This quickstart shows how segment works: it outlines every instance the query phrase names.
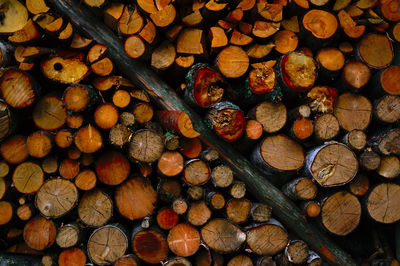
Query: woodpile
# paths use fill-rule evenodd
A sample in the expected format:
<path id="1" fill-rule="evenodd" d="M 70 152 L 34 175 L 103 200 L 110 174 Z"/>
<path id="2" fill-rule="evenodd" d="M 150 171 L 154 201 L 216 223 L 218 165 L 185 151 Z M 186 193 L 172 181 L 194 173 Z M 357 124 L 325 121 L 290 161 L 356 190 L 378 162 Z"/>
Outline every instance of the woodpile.
<path id="1" fill-rule="evenodd" d="M 0 264 L 37 265 L 133 265 L 146 264 L 179 265 L 390 265 L 400 264 L 400 128 L 400 102 L 399 67 L 400 17 L 398 0 L 320 0 L 243 0 L 229 1 L 207 0 L 120 1 L 114 0 L 2 0 L 0 4 L 0 248 Z"/>

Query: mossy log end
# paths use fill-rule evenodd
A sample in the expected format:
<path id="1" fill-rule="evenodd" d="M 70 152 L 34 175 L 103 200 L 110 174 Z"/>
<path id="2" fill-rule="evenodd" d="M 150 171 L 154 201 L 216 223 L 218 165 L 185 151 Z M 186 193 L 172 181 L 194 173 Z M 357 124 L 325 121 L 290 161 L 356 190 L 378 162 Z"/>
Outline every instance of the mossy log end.
<path id="1" fill-rule="evenodd" d="M 69 18 L 74 25 L 96 41 L 109 47 L 108 52 L 109 57 L 115 62 L 117 67 L 127 76 L 140 88 L 145 90 L 162 109 L 186 111 L 193 123 L 195 130 L 201 134 L 200 138 L 205 144 L 218 151 L 222 157 L 230 164 L 240 179 L 245 182 L 249 189 L 259 200 L 273 207 L 275 215 L 279 219 L 289 227 L 297 232 L 301 238 L 309 244 L 311 248 L 323 256 L 331 265 L 357 265 L 350 256 L 343 251 L 335 244 L 311 222 L 305 221 L 302 217 L 299 209 L 276 188 L 241 155 L 234 151 L 230 145 L 218 139 L 216 135 L 203 123 L 201 118 L 181 100 L 171 88 L 151 71 L 141 63 L 128 57 L 124 51 L 122 42 L 102 23 L 85 7 L 77 1 L 67 0 L 52 0 L 51 3 L 55 7 L 68 18 Z"/>

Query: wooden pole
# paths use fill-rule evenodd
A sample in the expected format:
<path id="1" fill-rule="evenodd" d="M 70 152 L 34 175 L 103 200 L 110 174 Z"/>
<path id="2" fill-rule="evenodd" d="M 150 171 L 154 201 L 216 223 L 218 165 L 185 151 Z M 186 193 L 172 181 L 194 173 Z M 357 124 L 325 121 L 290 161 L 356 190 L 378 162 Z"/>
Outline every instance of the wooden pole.
<path id="1" fill-rule="evenodd" d="M 54 7 L 62 13 L 77 27 L 96 41 L 109 47 L 108 52 L 109 56 L 120 70 L 127 76 L 140 88 L 146 91 L 161 108 L 168 110 L 176 110 L 185 111 L 189 116 L 194 126 L 195 130 L 201 134 L 200 138 L 205 144 L 218 151 L 222 157 L 227 161 L 234 170 L 239 178 L 244 182 L 252 193 L 261 201 L 272 206 L 276 217 L 289 227 L 298 232 L 300 237 L 309 244 L 311 248 L 319 253 L 332 265 L 356 265 L 352 258 L 331 241 L 324 233 L 317 229 L 317 225 L 312 222 L 303 219 L 298 208 L 289 200 L 276 188 L 241 155 L 234 151 L 230 145 L 219 140 L 207 127 L 199 116 L 183 102 L 171 88 L 151 71 L 141 63 L 133 60 L 126 55 L 122 43 L 111 31 L 83 6 L 76 1 L 68 0 L 52 0 L 51 2 Z"/>

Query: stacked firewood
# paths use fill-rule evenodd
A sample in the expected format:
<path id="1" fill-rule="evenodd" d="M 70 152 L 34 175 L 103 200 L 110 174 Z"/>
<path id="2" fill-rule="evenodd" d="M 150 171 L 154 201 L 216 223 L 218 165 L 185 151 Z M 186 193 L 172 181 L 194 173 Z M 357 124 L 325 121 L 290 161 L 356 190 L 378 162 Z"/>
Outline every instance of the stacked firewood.
<path id="1" fill-rule="evenodd" d="M 218 1 L 180 0 L 128 1 L 84 0 L 79 2 L 59 0 L 2 0 L 0 4 L 1 61 L 0 96 L 0 248 L 10 253 L 0 255 L 0 264 L 13 260 L 18 265 L 26 265 L 27 258 L 15 254 L 38 255 L 29 259 L 33 266 L 37 259 L 44 265 L 84 265 L 88 262 L 98 265 L 137 265 L 141 263 L 170 265 L 322 265 L 324 257 L 329 264 L 341 256 L 336 249 L 320 244 L 318 237 L 297 230 L 290 217 L 302 213 L 299 228 L 308 223 L 326 232 L 361 265 L 399 265 L 400 251 L 400 187 L 398 179 L 400 172 L 400 100 L 399 65 L 400 17 L 398 0 L 275 1 L 255 0 Z M 237 167 L 243 160 L 213 143 L 226 143 L 252 162 L 252 169 L 240 169 L 250 176 L 259 172 L 285 195 L 285 199 L 265 200 L 261 194 L 270 192 L 236 175 Z M 155 93 L 154 87 L 163 85 L 142 75 L 139 69 L 129 69 L 131 60 L 141 61 L 176 90 Z M 190 109 L 194 109 L 218 138 L 213 142 L 199 122 L 191 119 Z M 186 105 L 174 106 L 168 96 L 177 93 Z M 74 8 L 92 11 L 90 17 L 74 17 Z M 292 200 L 298 206 L 292 213 L 281 213 Z M 96 23 L 89 27 L 79 22 L 99 19 L 106 25 Z M 353 263 L 343 257 L 342 264 Z"/>

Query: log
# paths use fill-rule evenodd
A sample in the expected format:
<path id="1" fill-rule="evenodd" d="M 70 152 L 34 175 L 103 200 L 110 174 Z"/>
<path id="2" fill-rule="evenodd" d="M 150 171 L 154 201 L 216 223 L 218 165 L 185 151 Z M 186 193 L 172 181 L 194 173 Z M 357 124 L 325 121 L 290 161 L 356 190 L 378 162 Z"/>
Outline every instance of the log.
<path id="1" fill-rule="evenodd" d="M 225 207 L 226 200 L 223 194 L 216 192 L 209 192 L 206 197 L 207 202 L 210 207 L 214 210 L 220 210 Z"/>
<path id="2" fill-rule="evenodd" d="M 114 264 L 116 266 L 137 266 L 139 265 L 139 261 L 137 257 L 133 254 L 127 254 L 118 259 Z"/>
<path id="3" fill-rule="evenodd" d="M 251 159 L 255 166 L 256 166 L 266 174 L 269 175 L 272 182 L 279 183 L 286 182 L 281 178 L 271 176 L 275 174 L 287 174 L 299 170 L 303 165 L 305 161 L 305 155 L 302 147 L 297 143 L 284 135 L 275 135 L 264 138 L 251 154 Z"/>
<path id="4" fill-rule="evenodd" d="M 187 162 L 183 171 L 183 178 L 186 183 L 190 185 L 202 185 L 206 183 L 210 178 L 210 170 L 207 164 L 204 162 L 198 159 L 194 159 Z"/>
<path id="5" fill-rule="evenodd" d="M 251 211 L 251 215 L 252 219 L 256 222 L 260 222 L 261 223 L 266 222 L 271 218 L 272 208 L 272 207 L 265 204 L 259 203 L 253 203 L 252 206 Z"/>
<path id="6" fill-rule="evenodd" d="M 246 234 L 238 227 L 229 221 L 224 219 L 217 218 L 213 219 L 201 228 L 201 235 L 202 239 L 208 247 L 215 251 L 219 253 L 231 253 L 239 249 L 246 240 Z M 231 240 L 229 242 L 223 241 L 224 237 Z"/>
<path id="7" fill-rule="evenodd" d="M 158 160 L 161 156 L 164 149 L 164 144 L 161 137 L 153 131 L 144 129 L 134 133 L 131 139 L 129 146 L 129 154 L 132 158 L 141 162 L 149 163 Z"/>
<path id="8" fill-rule="evenodd" d="M 192 202 L 187 212 L 187 221 L 194 226 L 201 226 L 207 223 L 210 218 L 211 218 L 212 214 L 212 212 L 205 202 L 206 201 L 198 201 L 196 202 Z"/>
<path id="9" fill-rule="evenodd" d="M 245 255 L 236 255 L 236 256 L 229 260 L 227 264 L 229 266 L 237 266 L 241 265 L 246 266 L 252 266 L 254 265 L 250 257 L 249 257 Z"/>
<path id="10" fill-rule="evenodd" d="M 394 128 L 392 129 L 386 129 L 380 130 L 376 133 L 368 140 L 368 144 L 376 151 L 383 155 L 392 155 L 390 154 L 399 155 L 400 153 L 399 149 L 398 151 L 399 143 L 398 144 L 399 139 L 400 129 Z"/>
<path id="11" fill-rule="evenodd" d="M 43 130 L 54 130 L 58 129 L 64 125 L 66 121 L 67 117 L 67 113 L 65 108 L 61 99 L 55 96 L 48 95 L 41 98 L 35 106 L 33 113 L 33 121 L 37 127 Z"/>
<path id="12" fill-rule="evenodd" d="M 42 162 L 41 166 L 43 171 L 44 172 L 48 174 L 54 174 L 58 169 L 58 160 L 56 156 L 50 155 L 52 156 L 47 156 Z"/>
<path id="13" fill-rule="evenodd" d="M 232 184 L 233 180 L 233 173 L 231 169 L 231 168 L 226 165 L 221 164 L 213 168 L 211 172 L 211 178 L 213 183 L 216 187 L 220 187 L 223 188 L 228 187 Z"/>
<path id="14" fill-rule="evenodd" d="M 97 162 L 96 167 L 96 174 L 100 181 L 107 185 L 118 185 L 122 183 L 131 173 L 131 169 L 130 164 L 128 160 L 122 153 L 114 151 L 110 151 L 108 152 L 104 152 L 100 157 Z"/>
<path id="15" fill-rule="evenodd" d="M 167 239 L 161 231 L 157 229 L 153 228 L 143 230 L 139 228 L 134 231 L 132 235 L 132 244 L 134 253 L 142 260 L 148 263 L 155 264 L 166 259 L 168 255 L 168 244 Z"/>
<path id="16" fill-rule="evenodd" d="M 41 158 L 42 158 L 49 154 L 52 148 L 52 140 L 50 136 L 46 133 L 42 131 L 36 131 L 38 132 L 34 132 L 28 136 L 26 144 L 27 146 L 28 152 L 32 157 Z"/>
<path id="17" fill-rule="evenodd" d="M 55 241 L 56 237 L 56 228 L 52 220 L 47 220 L 45 217 L 37 216 L 29 221 L 24 228 L 23 236 L 24 240 L 29 247 L 36 250 L 43 250 L 52 246 Z"/>
<path id="18" fill-rule="evenodd" d="M 78 174 L 80 170 L 78 161 L 69 159 L 66 159 L 62 161 L 59 166 L 59 172 L 62 177 L 69 180 L 74 178 Z"/>
<path id="19" fill-rule="evenodd" d="M 22 162 L 27 159 L 28 155 L 29 156 L 26 144 L 26 137 L 18 135 L 16 136 L 11 136 L 1 143 L 0 147 L 0 151 L 1 155 L 6 162 L 10 164 L 18 164 Z"/>
<path id="20" fill-rule="evenodd" d="M 114 225 L 107 225 L 97 229 L 93 232 L 89 238 L 87 246 L 88 256 L 91 261 L 99 265 L 106 265 L 110 263 L 113 263 L 119 259 L 123 255 L 124 255 L 128 247 L 128 239 L 125 233 L 118 226 Z"/>
<path id="21" fill-rule="evenodd" d="M 62 251 L 59 255 L 58 260 L 58 265 L 61 266 L 73 265 L 80 266 L 86 265 L 86 259 L 87 261 L 86 254 L 79 248 L 73 248 L 69 249 L 66 249 Z"/>
<path id="22" fill-rule="evenodd" d="M 28 107 L 32 105 L 34 101 L 38 99 L 39 93 L 39 88 L 34 79 L 30 75 L 25 72 L 21 70 L 15 69 L 8 69 L 4 74 L 3 72 L 0 82 L 0 92 L 5 102 L 12 107 L 19 109 Z"/>
<path id="23" fill-rule="evenodd" d="M 185 80 L 186 82 L 186 87 L 184 96 L 186 101 L 196 107 L 196 106 L 204 108 L 207 108 L 217 103 L 222 99 L 226 85 L 222 77 L 219 73 L 211 68 L 205 64 L 198 63 L 192 66 L 187 73 Z"/>
<path id="24" fill-rule="evenodd" d="M 156 217 L 157 223 L 160 228 L 165 230 L 169 230 L 173 228 L 174 226 L 178 224 L 179 218 L 178 214 L 173 210 L 169 208 L 164 208 L 160 210 L 159 210 Z"/>
<path id="25" fill-rule="evenodd" d="M 398 96 L 390 95 L 386 95 L 376 100 L 374 104 L 374 116 L 379 122 L 386 123 L 393 123 L 397 122 L 400 118 L 400 114 L 398 106 L 400 106 L 400 99 Z"/>
<path id="26" fill-rule="evenodd" d="M 318 184 L 324 187 L 336 186 L 345 184 L 351 181 L 357 173 L 358 169 L 358 162 L 355 155 L 348 147 L 343 144 L 337 143 L 330 143 L 318 147 L 311 150 L 307 153 L 305 170 L 308 175 L 313 177 Z"/>
<path id="27" fill-rule="evenodd" d="M 304 241 L 300 240 L 291 240 L 293 241 L 289 241 L 289 242 L 285 249 L 285 255 L 287 258 L 289 262 L 296 264 L 301 264 L 305 262 L 308 258 L 309 256 L 309 250 L 307 245 Z"/>
<path id="28" fill-rule="evenodd" d="M 356 49 L 357 55 L 360 59 L 370 67 L 374 69 L 381 69 L 387 67 L 393 60 L 394 55 L 393 54 L 393 48 L 390 40 L 387 36 L 375 33 L 369 33 L 364 35 L 362 39 Z M 378 49 L 381 53 L 375 53 Z M 371 49 L 372 46 L 375 49 Z"/>
<path id="29" fill-rule="evenodd" d="M 338 120 L 340 125 L 344 130 L 349 131 L 356 129 L 361 130 L 365 130 L 368 126 L 370 122 L 372 113 L 372 106 L 370 102 L 365 96 L 348 93 L 344 93 L 339 96 L 336 101 L 335 104 L 334 114 Z"/>
<path id="30" fill-rule="evenodd" d="M 82 30 L 94 39 L 108 46 L 110 50 L 110 58 L 117 62 L 117 65 L 123 72 L 136 81 L 138 86 L 151 93 L 151 95 L 161 95 L 165 97 L 158 97 L 156 101 L 158 105 L 170 110 L 184 110 L 194 123 L 194 127 L 202 134 L 202 139 L 206 144 L 211 146 L 221 152 L 225 158 L 230 158 L 231 165 L 240 178 L 245 181 L 256 197 L 274 207 L 280 205 L 276 209 L 276 215 L 290 227 L 295 229 L 299 232 L 299 236 L 309 243 L 312 248 L 320 253 L 331 263 L 343 263 L 349 265 L 354 265 L 353 260 L 345 253 L 329 240 L 325 235 L 302 220 L 301 215 L 297 208 L 283 197 L 280 192 L 267 181 L 262 176 L 257 170 L 251 169 L 250 164 L 241 156 L 237 154 L 228 146 L 215 139 L 210 132 L 204 125 L 199 117 L 186 107 L 178 98 L 176 94 L 170 93 L 171 89 L 163 83 L 159 83 L 159 79 L 149 75 L 151 73 L 139 63 L 131 61 L 122 53 L 122 44 L 116 41 L 112 38 L 113 34 L 102 26 L 95 17 L 91 16 L 89 12 L 85 9 L 77 9 L 75 2 L 66 2 L 62 0 L 53 0 L 52 4 L 70 19 L 74 25 L 78 24 Z M 144 77 L 139 79 L 136 77 Z"/>
<path id="31" fill-rule="evenodd" d="M 324 227 L 330 232 L 336 235 L 340 235 L 342 236 L 347 235 L 353 231 L 358 225 L 360 221 L 361 215 L 361 205 L 357 197 L 345 191 L 339 191 L 330 196 L 326 197 L 323 201 L 321 205 L 321 220 Z"/>
<path id="32" fill-rule="evenodd" d="M 385 156 L 381 157 L 381 162 L 377 170 L 378 174 L 386 179 L 391 179 L 395 178 L 400 175 L 400 161 L 397 156 L 392 155 L 390 156 Z"/>
<path id="33" fill-rule="evenodd" d="M 376 186 L 372 189 L 367 197 L 366 202 L 367 211 L 370 216 L 374 220 L 378 222 L 387 224 L 397 222 L 400 218 L 400 209 L 397 203 L 399 194 L 398 192 L 400 188 L 400 186 L 396 184 L 392 183 L 383 183 Z"/>
<path id="34" fill-rule="evenodd" d="M 80 201 L 77 209 L 79 218 L 82 223 L 90 227 L 99 227 L 105 225 L 111 218 L 113 214 L 113 203 L 111 199 L 107 194 L 100 190 L 97 189 L 90 191 L 84 193 Z"/>
<path id="35" fill-rule="evenodd" d="M 155 204 L 157 200 L 157 194 L 156 192 L 148 181 L 140 177 L 136 177 L 128 180 L 124 183 L 116 188 L 115 197 L 116 206 L 123 217 L 124 216 L 130 220 L 141 219 L 148 215 L 152 215 L 155 209 Z"/>
<path id="36" fill-rule="evenodd" d="M 32 194 L 38 192 L 44 181 L 44 174 L 40 166 L 32 162 L 25 162 L 18 165 L 15 169 L 12 176 L 12 180 L 15 187 L 20 193 L 28 194 Z"/>
<path id="37" fill-rule="evenodd" d="M 276 254 L 284 249 L 288 242 L 288 234 L 280 223 L 275 220 L 276 219 L 271 218 L 267 223 L 259 225 L 254 226 L 246 230 L 246 236 L 247 234 L 246 242 L 251 251 L 258 255 L 269 255 L 271 256 Z"/>
<path id="38" fill-rule="evenodd" d="M 274 133 L 278 131 L 283 128 L 286 123 L 287 119 L 287 111 L 286 106 L 282 103 L 276 103 L 276 104 L 266 101 L 261 103 L 256 106 L 249 112 L 249 116 L 261 123 L 263 127 L 264 132 L 270 133 Z"/>
<path id="39" fill-rule="evenodd" d="M 244 198 L 238 199 L 233 198 L 228 201 L 225 208 L 226 212 L 226 215 L 229 220 L 236 224 L 240 224 L 245 223 L 250 215 L 252 206 L 251 202 L 247 199 Z"/>
<path id="40" fill-rule="evenodd" d="M 245 123 L 245 117 L 243 111 L 241 111 L 239 107 L 229 102 L 220 102 L 209 108 L 207 115 L 208 122 L 213 129 L 216 134 L 226 141 L 231 142 L 239 139 L 242 135 L 244 131 Z"/>
<path id="41" fill-rule="evenodd" d="M 196 228 L 189 224 L 183 223 L 177 225 L 169 231 L 168 238 L 167 236 L 168 245 L 171 251 L 177 255 L 184 257 L 188 257 L 196 253 L 200 246 L 200 233 Z"/>
<path id="42" fill-rule="evenodd" d="M 315 198 L 318 192 L 318 189 L 311 179 L 302 177 L 300 177 L 290 181 L 289 183 L 285 184 L 282 188 L 283 193 L 290 198 L 294 200 L 310 200 Z"/>
<path id="43" fill-rule="evenodd" d="M 0 207 L 1 211 L 0 220 L 0 225 L 4 225 L 10 222 L 13 216 L 14 216 L 14 212 L 13 207 L 11 203 L 7 201 L 0 201 Z"/>
<path id="44" fill-rule="evenodd" d="M 76 205 L 78 201 L 78 191 L 73 183 L 67 180 L 59 178 L 61 179 L 55 179 L 47 180 L 40 188 L 36 195 L 35 201 L 35 205 L 42 215 L 49 218 L 56 218 L 60 217 L 64 215 L 73 209 Z"/>
<path id="45" fill-rule="evenodd" d="M 329 113 L 327 113 L 322 115 L 315 119 L 314 126 L 314 131 L 316 140 L 320 142 L 323 142 L 331 140 L 338 136 L 340 132 L 340 126 L 337 118 L 333 115 Z"/>
<path id="46" fill-rule="evenodd" d="M 359 174 L 350 182 L 349 187 L 350 192 L 359 197 L 365 195 L 369 190 L 370 186 L 370 182 L 368 176 L 364 174 Z"/>
<path id="47" fill-rule="evenodd" d="M 381 161 L 380 155 L 373 151 L 369 148 L 361 154 L 359 160 L 360 166 L 368 171 L 372 171 L 378 169 L 379 166 Z"/>
<path id="48" fill-rule="evenodd" d="M 360 151 L 361 150 L 366 146 L 367 142 L 367 137 L 365 133 L 363 131 L 359 130 L 353 130 L 349 132 L 343 137 L 343 143 L 347 145 L 350 148 L 356 151 Z"/>
<path id="49" fill-rule="evenodd" d="M 81 234 L 80 229 L 77 225 L 73 224 L 67 224 L 58 228 L 57 234 L 56 237 L 56 244 L 60 247 L 66 249 L 66 248 L 70 248 L 77 245 L 80 242 L 81 238 Z"/>

